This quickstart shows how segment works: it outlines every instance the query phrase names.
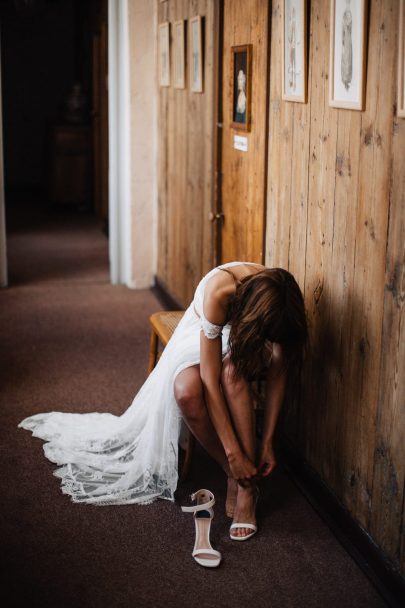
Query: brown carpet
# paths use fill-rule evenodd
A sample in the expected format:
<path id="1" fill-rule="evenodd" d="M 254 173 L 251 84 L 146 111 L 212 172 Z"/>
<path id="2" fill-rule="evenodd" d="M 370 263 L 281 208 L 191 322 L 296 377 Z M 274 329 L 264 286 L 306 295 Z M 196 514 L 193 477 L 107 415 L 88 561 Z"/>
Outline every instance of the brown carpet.
<path id="1" fill-rule="evenodd" d="M 10 229 L 9 242 L 10 288 L 0 291 L 1 377 L 1 478 L 2 598 L 6 606 L 68 608 L 189 608 L 296 608 L 378 608 L 386 606 L 374 588 L 280 467 L 266 483 L 258 509 L 260 532 L 247 543 L 235 543 L 227 538 L 229 521 L 223 514 L 225 481 L 218 467 L 199 449 L 194 457 L 190 481 L 178 487 L 178 504 L 161 501 L 147 507 L 133 506 L 100 507 L 74 504 L 60 492 L 58 480 L 52 476 L 54 466 L 43 457 L 42 442 L 16 426 L 28 414 L 55 409 L 75 412 L 106 411 L 118 414 L 124 411 L 146 376 L 149 331 L 147 318 L 161 306 L 150 291 L 133 291 L 108 284 L 107 243 L 95 219 L 71 212 L 33 213 L 22 207 L 9 220 Z M 198 566 L 191 557 L 194 535 L 192 515 L 181 513 L 179 506 L 190 492 L 201 487 L 212 488 L 217 498 L 212 535 L 213 545 L 223 553 L 223 562 L 218 570 L 207 570 Z"/>

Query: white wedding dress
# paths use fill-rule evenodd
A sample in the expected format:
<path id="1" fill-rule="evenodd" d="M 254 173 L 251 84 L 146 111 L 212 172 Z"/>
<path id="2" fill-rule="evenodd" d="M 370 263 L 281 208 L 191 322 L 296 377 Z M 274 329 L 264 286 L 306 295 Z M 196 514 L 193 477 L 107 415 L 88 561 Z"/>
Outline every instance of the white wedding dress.
<path id="1" fill-rule="evenodd" d="M 200 362 L 200 330 L 210 339 L 222 334 L 222 355 L 227 353 L 230 325 L 216 326 L 206 320 L 203 313 L 204 290 L 207 280 L 221 268 L 237 265 L 243 262 L 231 262 L 211 270 L 198 284 L 193 299 L 166 347 L 157 365 L 138 392 L 129 408 L 120 416 L 104 413 L 90 413 L 84 414 L 53 412 L 37 414 L 23 420 L 18 426 L 33 432 L 34 436 L 45 440 L 44 451 L 46 458 L 60 466 L 54 474 L 61 479 L 62 492 L 71 496 L 72 501 L 103 505 L 139 503 L 147 504 L 158 498 L 173 500 L 178 480 L 178 443 L 181 424 L 181 414 L 174 397 L 174 379 L 181 370 Z"/>

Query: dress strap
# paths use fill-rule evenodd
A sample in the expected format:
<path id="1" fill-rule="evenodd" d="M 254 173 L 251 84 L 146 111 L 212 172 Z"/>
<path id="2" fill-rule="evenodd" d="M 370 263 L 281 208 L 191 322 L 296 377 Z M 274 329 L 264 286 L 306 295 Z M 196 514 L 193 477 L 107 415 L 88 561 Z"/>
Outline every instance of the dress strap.
<path id="1" fill-rule="evenodd" d="M 219 270 L 226 272 L 232 276 L 236 284 L 240 284 L 240 279 L 237 279 L 233 272 L 227 268 L 225 268 L 219 267 Z"/>

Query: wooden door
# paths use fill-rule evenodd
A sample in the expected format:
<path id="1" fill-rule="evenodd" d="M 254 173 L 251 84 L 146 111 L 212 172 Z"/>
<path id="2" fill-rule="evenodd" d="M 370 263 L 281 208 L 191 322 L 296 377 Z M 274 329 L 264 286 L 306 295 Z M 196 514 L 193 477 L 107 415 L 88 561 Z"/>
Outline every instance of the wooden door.
<path id="1" fill-rule="evenodd" d="M 220 253 L 219 257 L 222 263 L 234 260 L 244 260 L 261 263 L 264 258 L 265 179 L 266 171 L 268 66 L 268 38 L 269 4 L 267 0 L 224 0 L 223 27 L 222 104 L 222 134 L 220 148 L 220 168 L 221 177 L 219 190 L 223 216 L 217 218 L 222 223 Z M 232 47 L 249 44 L 251 53 L 251 65 L 250 98 L 250 128 L 246 131 L 232 126 L 234 103 L 237 99 L 233 85 L 233 56 Z M 235 136 L 242 137 L 242 145 L 247 145 L 247 152 L 235 149 Z"/>
<path id="2" fill-rule="evenodd" d="M 170 53 L 172 86 L 159 86 L 158 167 L 158 254 L 157 277 L 158 283 L 183 306 L 188 304 L 201 277 L 213 267 L 213 227 L 210 216 L 215 196 L 216 145 L 215 141 L 217 100 L 217 63 L 219 55 L 217 43 L 219 4 L 217 0 L 173 0 L 158 3 L 158 24 L 170 22 L 171 49 L 174 49 L 174 23 L 183 20 L 186 44 L 185 69 L 185 88 L 176 88 L 173 83 L 174 71 L 174 50 Z M 191 52 L 191 38 L 190 21 L 200 15 L 203 55 L 203 86 L 201 92 L 192 92 L 190 78 Z"/>

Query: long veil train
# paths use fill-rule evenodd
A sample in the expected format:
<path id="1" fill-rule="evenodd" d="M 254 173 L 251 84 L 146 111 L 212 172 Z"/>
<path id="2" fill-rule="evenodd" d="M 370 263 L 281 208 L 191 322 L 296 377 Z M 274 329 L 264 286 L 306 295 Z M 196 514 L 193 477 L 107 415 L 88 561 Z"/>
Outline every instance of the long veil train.
<path id="1" fill-rule="evenodd" d="M 202 279 L 197 287 L 193 301 L 186 311 L 154 370 L 149 376 L 126 411 L 120 416 L 104 413 L 89 413 L 85 414 L 53 412 L 37 414 L 23 420 L 19 426 L 32 432 L 34 436 L 45 440 L 44 453 L 49 460 L 59 465 L 54 474 L 61 479 L 62 491 L 75 502 L 105 505 L 138 503 L 147 504 L 158 498 L 173 500 L 177 482 L 178 441 L 181 423 L 181 415 L 174 397 L 173 388 L 175 377 L 183 369 L 199 362 L 201 319 L 203 315 L 203 300 L 205 283 L 219 268 L 214 268 Z M 222 334 L 222 350 L 224 355 L 227 349 L 229 329 L 226 325 Z M 240 264 L 240 262 L 232 262 L 222 267 Z"/>

